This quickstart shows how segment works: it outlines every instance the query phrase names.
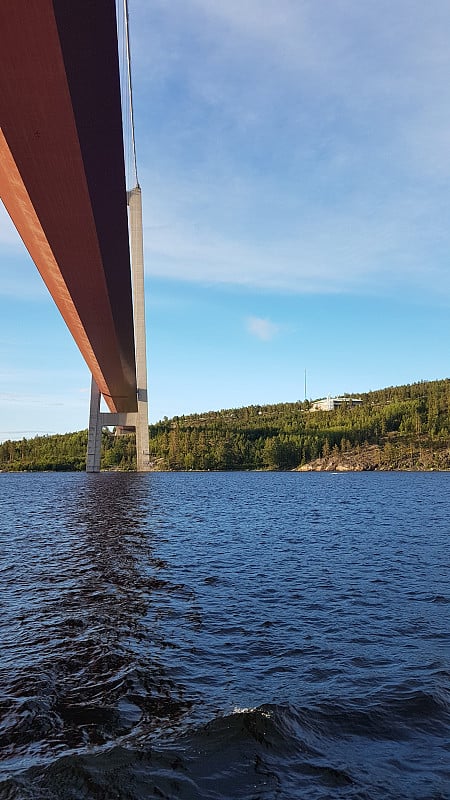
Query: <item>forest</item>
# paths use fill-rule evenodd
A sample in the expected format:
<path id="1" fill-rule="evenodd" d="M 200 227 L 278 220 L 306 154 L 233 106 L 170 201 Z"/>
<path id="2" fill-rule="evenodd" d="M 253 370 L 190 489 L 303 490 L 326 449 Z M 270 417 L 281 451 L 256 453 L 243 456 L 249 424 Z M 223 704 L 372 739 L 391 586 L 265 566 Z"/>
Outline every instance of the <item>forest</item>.
<path id="1" fill-rule="evenodd" d="M 377 469 L 450 470 L 450 378 L 388 388 L 357 395 L 362 401 L 359 405 L 344 404 L 332 411 L 311 411 L 311 401 L 303 401 L 229 409 L 164 419 L 149 427 L 151 468 L 158 471 L 253 470 L 334 469 Z M 7 440 L 0 445 L 0 471 L 77 471 L 85 469 L 87 430 L 59 435 L 39 436 L 18 441 Z M 118 436 L 106 428 L 103 432 L 102 470 L 131 470 L 135 468 L 135 443 L 133 434 Z"/>

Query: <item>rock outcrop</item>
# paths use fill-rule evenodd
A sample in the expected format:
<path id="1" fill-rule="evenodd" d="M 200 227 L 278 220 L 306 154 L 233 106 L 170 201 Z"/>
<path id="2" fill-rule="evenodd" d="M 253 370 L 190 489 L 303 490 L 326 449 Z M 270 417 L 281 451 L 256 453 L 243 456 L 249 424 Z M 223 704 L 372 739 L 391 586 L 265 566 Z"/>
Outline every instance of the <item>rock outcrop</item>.
<path id="1" fill-rule="evenodd" d="M 342 453 L 331 453 L 327 456 L 316 459 L 301 466 L 296 471 L 306 472 L 313 471 L 342 472 L 359 471 L 372 471 L 387 467 L 380 467 L 380 448 L 376 445 L 370 445 L 359 451 L 355 450 Z"/>

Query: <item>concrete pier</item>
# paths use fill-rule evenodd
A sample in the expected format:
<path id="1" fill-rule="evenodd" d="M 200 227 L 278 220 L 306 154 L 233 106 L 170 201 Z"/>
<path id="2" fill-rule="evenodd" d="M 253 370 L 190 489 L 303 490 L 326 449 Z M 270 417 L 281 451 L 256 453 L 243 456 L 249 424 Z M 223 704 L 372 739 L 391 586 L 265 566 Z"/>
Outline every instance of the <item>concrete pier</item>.
<path id="1" fill-rule="evenodd" d="M 142 199 L 140 187 L 138 186 L 128 193 L 133 309 L 136 370 L 137 400 L 137 411 L 114 413 L 100 411 L 101 393 L 94 379 L 92 377 L 86 471 L 90 473 L 100 472 L 101 452 L 101 434 L 103 426 L 116 426 L 134 428 L 136 432 L 136 468 L 138 472 L 149 471 L 148 391 L 147 384 L 144 268 L 142 211 Z"/>

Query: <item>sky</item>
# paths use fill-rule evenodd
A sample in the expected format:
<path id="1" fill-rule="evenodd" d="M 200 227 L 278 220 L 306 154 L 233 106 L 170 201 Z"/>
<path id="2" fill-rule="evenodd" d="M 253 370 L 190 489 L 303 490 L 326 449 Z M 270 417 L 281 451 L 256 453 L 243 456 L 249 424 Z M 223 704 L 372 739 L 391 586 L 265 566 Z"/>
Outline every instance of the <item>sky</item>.
<path id="1" fill-rule="evenodd" d="M 262 0 L 129 0 L 138 177 L 143 192 L 150 419 L 250 405 L 304 400 L 306 369 L 308 399 L 449 377 L 450 268 L 450 5 L 447 0 Z M 0 206 L 0 440 L 84 429 L 88 421 L 90 374 L 7 215 Z"/>

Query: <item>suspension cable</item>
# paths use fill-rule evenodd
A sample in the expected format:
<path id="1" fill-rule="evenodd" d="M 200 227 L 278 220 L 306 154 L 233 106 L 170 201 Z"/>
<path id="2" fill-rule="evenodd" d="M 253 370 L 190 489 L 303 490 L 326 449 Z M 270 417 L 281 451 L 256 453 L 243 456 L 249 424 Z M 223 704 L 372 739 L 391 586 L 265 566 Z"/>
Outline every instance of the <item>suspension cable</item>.
<path id="1" fill-rule="evenodd" d="M 127 78 L 128 84 L 129 106 L 129 111 L 131 126 L 131 141 L 134 170 L 134 175 L 136 188 L 139 188 L 139 184 L 137 166 L 137 161 L 135 137 L 135 129 L 133 103 L 133 91 L 132 80 L 131 59 L 130 34 L 128 0 L 123 0 L 124 6 L 125 45 L 126 45 Z"/>

